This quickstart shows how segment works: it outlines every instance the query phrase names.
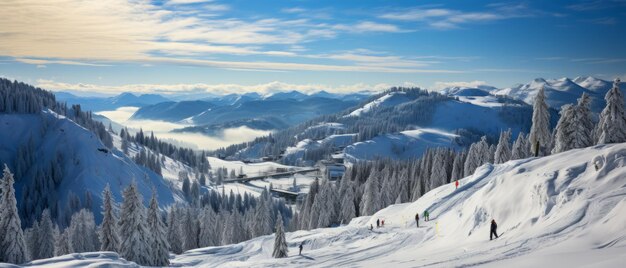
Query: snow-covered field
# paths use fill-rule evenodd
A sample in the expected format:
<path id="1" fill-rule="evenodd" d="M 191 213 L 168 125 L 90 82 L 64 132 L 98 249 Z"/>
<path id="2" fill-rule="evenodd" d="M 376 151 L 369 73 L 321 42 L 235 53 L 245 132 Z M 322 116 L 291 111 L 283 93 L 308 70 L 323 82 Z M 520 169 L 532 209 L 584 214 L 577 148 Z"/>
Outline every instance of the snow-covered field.
<path id="1" fill-rule="evenodd" d="M 499 165 L 483 165 L 472 176 L 462 179 L 458 190 L 452 185 L 444 185 L 429 192 L 415 202 L 389 206 L 370 217 L 358 217 L 346 226 L 287 233 L 290 257 L 283 259 L 273 259 L 271 255 L 274 237 L 270 235 L 256 238 L 239 244 L 191 250 L 172 259 L 172 266 L 191 267 L 380 267 L 392 265 L 396 267 L 446 267 L 469 266 L 504 267 L 621 267 L 626 260 L 626 144 L 616 144 L 569 151 L 547 157 L 512 161 Z M 55 263 L 56 267 L 85 266 L 100 263 L 108 267 L 127 263 L 114 257 L 98 262 L 93 258 L 103 258 L 96 254 L 92 257 L 84 256 L 82 262 L 73 258 Z M 415 228 L 414 215 L 428 209 L 432 218 L 429 222 L 420 221 L 420 228 Z M 489 242 L 489 225 L 492 218 L 497 221 L 500 238 Z M 385 228 L 366 229 L 378 219 L 385 219 Z M 303 256 L 297 256 L 297 246 L 304 241 Z M 34 262 L 32 266 L 45 266 L 46 260 Z"/>

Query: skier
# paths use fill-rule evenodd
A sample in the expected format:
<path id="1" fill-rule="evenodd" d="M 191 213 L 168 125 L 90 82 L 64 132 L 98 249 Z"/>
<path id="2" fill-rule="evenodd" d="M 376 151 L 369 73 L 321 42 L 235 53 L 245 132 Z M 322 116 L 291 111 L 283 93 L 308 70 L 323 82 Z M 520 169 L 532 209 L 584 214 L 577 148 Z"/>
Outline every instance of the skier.
<path id="1" fill-rule="evenodd" d="M 494 219 L 492 219 L 491 223 L 491 227 L 490 240 L 494 240 L 493 239 L 494 234 L 496 238 L 498 238 L 497 231 L 497 225 Z"/>
<path id="2" fill-rule="evenodd" d="M 416 224 L 418 229 L 419 227 L 419 213 L 416 213 L 415 218 Z"/>
<path id="3" fill-rule="evenodd" d="M 458 189 L 459 183 L 457 179 L 455 182 L 455 186 L 456 188 L 454 189 Z"/>
<path id="4" fill-rule="evenodd" d="M 377 228 L 381 227 L 380 226 L 380 219 L 377 219 L 376 224 L 377 222 Z"/>
<path id="5" fill-rule="evenodd" d="M 429 214 L 428 210 L 425 210 L 423 214 L 424 219 L 426 222 L 429 221 Z"/>
<path id="6" fill-rule="evenodd" d="M 302 242 L 299 246 L 299 255 L 302 255 L 303 246 L 304 242 Z"/>
<path id="7" fill-rule="evenodd" d="M 385 222 L 384 218 L 381 222 L 381 226 L 384 227 L 385 223 Z"/>
<path id="8" fill-rule="evenodd" d="M 370 227 L 370 231 L 374 230 L 373 229 L 373 225 L 371 223 Z"/>

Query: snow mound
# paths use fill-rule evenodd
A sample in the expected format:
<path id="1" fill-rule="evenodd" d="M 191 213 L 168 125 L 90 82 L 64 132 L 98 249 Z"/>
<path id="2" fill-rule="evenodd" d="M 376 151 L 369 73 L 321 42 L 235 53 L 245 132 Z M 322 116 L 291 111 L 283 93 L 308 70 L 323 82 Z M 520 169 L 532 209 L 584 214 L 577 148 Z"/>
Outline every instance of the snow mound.
<path id="1" fill-rule="evenodd" d="M 114 252 L 91 252 L 89 253 L 75 253 L 42 260 L 37 260 L 24 264 L 20 266 L 8 265 L 0 263 L 0 267 L 74 267 L 100 267 L 105 268 L 112 267 L 141 267 L 135 263 L 127 261 Z"/>

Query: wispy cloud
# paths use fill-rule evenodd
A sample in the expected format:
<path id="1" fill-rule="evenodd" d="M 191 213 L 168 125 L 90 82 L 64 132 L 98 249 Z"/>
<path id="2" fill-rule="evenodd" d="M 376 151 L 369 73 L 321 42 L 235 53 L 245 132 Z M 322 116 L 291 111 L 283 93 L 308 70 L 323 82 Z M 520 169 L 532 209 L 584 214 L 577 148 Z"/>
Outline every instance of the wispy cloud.
<path id="1" fill-rule="evenodd" d="M 381 18 L 391 20 L 413 22 L 421 22 L 430 28 L 443 30 L 457 28 L 465 24 L 485 22 L 524 17 L 533 16 L 535 12 L 530 12 L 529 8 L 522 4 L 516 5 L 491 5 L 491 9 L 483 11 L 465 11 L 442 8 L 417 7 L 413 8 L 385 13 L 379 16 Z"/>
<path id="2" fill-rule="evenodd" d="M 194 13 L 166 8 L 143 1 L 114 0 L 107 3 L 76 0 L 8 0 L 0 2 L 0 36 L 4 37 L 0 45 L 0 56 L 12 57 L 21 62 L 32 64 L 60 64 L 97 66 L 119 62 L 135 62 L 141 64 L 183 64 L 235 69 L 376 72 L 421 73 L 448 73 L 454 70 L 438 70 L 412 69 L 405 62 L 398 65 L 390 64 L 366 65 L 359 59 L 342 65 L 320 62 L 312 63 L 276 61 L 264 59 L 223 60 L 213 57 L 221 55 L 277 57 L 306 59 L 312 57 L 298 54 L 306 50 L 304 44 L 318 40 L 335 38 L 344 33 L 357 34 L 371 32 L 394 33 L 403 31 L 393 24 L 370 21 L 362 21 L 346 24 L 316 23 L 307 18 L 286 19 L 282 18 L 254 18 L 250 19 L 202 17 Z M 167 1 L 167 5 L 178 5 L 197 4 L 213 12 L 225 12 L 229 10 L 229 6 L 210 1 L 188 0 Z"/>

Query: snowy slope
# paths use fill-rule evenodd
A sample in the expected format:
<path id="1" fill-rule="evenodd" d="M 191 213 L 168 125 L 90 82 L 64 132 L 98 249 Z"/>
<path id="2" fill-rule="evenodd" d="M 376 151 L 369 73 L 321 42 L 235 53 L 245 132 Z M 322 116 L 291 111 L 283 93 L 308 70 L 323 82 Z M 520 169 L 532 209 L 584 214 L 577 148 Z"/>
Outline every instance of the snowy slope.
<path id="1" fill-rule="evenodd" d="M 356 109 L 346 116 L 360 116 L 368 112 L 377 107 L 397 105 L 398 104 L 409 101 L 410 99 L 406 97 L 406 92 L 396 91 L 398 92 L 392 92 L 370 102 L 357 109 Z"/>
<path id="2" fill-rule="evenodd" d="M 345 148 L 345 157 L 349 160 L 372 160 L 380 158 L 405 159 L 420 157 L 427 148 L 444 147 L 459 148 L 452 142 L 457 135 L 442 131 L 424 128 L 423 129 L 404 131 L 399 133 L 382 135 L 367 141 L 355 143 Z"/>
<path id="3" fill-rule="evenodd" d="M 512 161 L 499 165 L 483 165 L 472 176 L 462 179 L 458 190 L 452 185 L 444 185 L 429 192 L 415 202 L 389 206 L 370 217 L 355 218 L 347 226 L 286 233 L 290 257 L 283 259 L 272 259 L 273 235 L 263 236 L 237 244 L 191 250 L 172 259 L 172 266 L 193 267 L 381 267 L 392 265 L 396 267 L 447 267 L 470 266 L 501 267 L 621 267 L 626 259 L 626 143 L 574 150 L 546 157 Z M 115 256 L 102 253 L 88 253 L 81 256 L 69 255 L 35 262 L 26 266 L 41 267 L 65 267 L 120 266 L 129 264 Z M 421 228 L 415 228 L 414 213 L 422 213 L 426 208 L 431 212 L 431 222 L 420 222 Z M 492 218 L 498 222 L 500 238 L 489 242 L 489 223 Z M 378 219 L 384 219 L 387 226 L 371 231 L 366 229 Z M 304 241 L 303 256 L 297 256 L 298 247 Z M 594 168 L 593 162 L 597 162 L 599 169 Z"/>
<path id="4" fill-rule="evenodd" d="M 123 188 L 129 185 L 131 181 L 135 180 L 141 193 L 147 201 L 154 186 L 158 192 L 160 205 L 165 206 L 174 202 L 180 198 L 172 190 L 169 184 L 159 176 L 146 168 L 137 165 L 120 151 L 102 152 L 97 149 L 106 148 L 95 135 L 71 121 L 50 111 L 45 111 L 40 115 L 12 114 L 0 114 L 0 124 L 4 128 L 12 131 L 0 131 L 0 163 L 7 163 L 11 166 L 15 165 L 13 161 L 18 147 L 28 143 L 31 136 L 35 155 L 35 162 L 29 169 L 26 177 L 32 179 L 27 181 L 17 177 L 16 189 L 17 199 L 20 203 L 23 187 L 33 187 L 33 173 L 40 169 L 45 170 L 54 158 L 62 158 L 60 167 L 63 175 L 61 183 L 54 191 L 61 209 L 65 206 L 70 192 L 78 196 L 84 203 L 85 193 L 89 192 L 93 198 L 92 211 L 100 211 L 100 195 L 106 184 L 109 184 L 116 200 L 121 201 L 121 192 Z M 96 220 L 100 218 L 100 214 L 95 212 Z"/>
<path id="5" fill-rule="evenodd" d="M 537 264 L 549 263 L 556 267 L 567 266 L 619 267 L 626 259 L 626 181 L 626 143 L 571 151 L 543 158 L 512 161 L 498 166 L 486 165 L 478 169 L 475 175 L 462 180 L 458 191 L 451 185 L 445 185 L 432 191 L 413 203 L 394 205 L 380 211 L 373 216 L 354 219 L 348 226 L 287 233 L 287 239 L 291 257 L 284 259 L 271 259 L 273 236 L 265 236 L 234 245 L 193 250 L 175 257 L 173 263 L 180 266 L 243 267 L 289 266 L 294 267 L 381 267 L 387 265 L 398 267 L 414 267 L 421 266 L 444 267 L 483 265 L 494 267 L 530 267 Z M 431 222 L 422 223 L 423 228 L 415 228 L 413 217 L 425 209 L 431 211 Z M 499 223 L 498 231 L 503 237 L 489 242 L 489 223 L 493 217 Z M 370 231 L 365 228 L 379 218 L 385 219 L 387 227 Z M 304 256 L 297 256 L 297 246 L 304 241 Z M 596 172 L 591 162 L 600 158 L 601 168 Z"/>

